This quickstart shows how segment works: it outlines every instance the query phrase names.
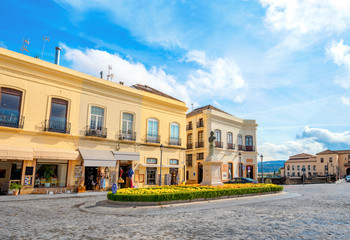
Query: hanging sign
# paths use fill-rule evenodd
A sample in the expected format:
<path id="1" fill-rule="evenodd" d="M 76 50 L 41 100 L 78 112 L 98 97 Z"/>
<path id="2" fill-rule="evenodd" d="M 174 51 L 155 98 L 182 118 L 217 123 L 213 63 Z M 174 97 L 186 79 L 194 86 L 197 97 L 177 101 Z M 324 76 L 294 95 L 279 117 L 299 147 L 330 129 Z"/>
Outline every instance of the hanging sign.
<path id="1" fill-rule="evenodd" d="M 113 194 L 117 193 L 118 187 L 116 183 L 114 183 L 112 187 L 112 192 Z"/>

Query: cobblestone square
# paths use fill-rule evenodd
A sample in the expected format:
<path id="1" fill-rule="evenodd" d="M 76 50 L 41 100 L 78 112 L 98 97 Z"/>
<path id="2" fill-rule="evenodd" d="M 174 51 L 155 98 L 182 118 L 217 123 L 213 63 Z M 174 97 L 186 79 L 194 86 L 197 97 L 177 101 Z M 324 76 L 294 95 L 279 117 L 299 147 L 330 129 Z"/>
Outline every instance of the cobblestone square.
<path id="1" fill-rule="evenodd" d="M 140 208 L 129 208 L 117 209 L 100 204 L 106 199 L 104 195 L 73 198 L 57 198 L 30 200 L 21 199 L 16 201 L 7 201 L 13 197 L 5 196 L 0 197 L 1 214 L 0 233 L 0 239 L 350 239 L 350 183 L 344 182 L 340 184 L 295 185 L 285 186 L 285 193 L 274 196 L 249 197 L 237 199 L 228 199 L 206 202 L 192 203 L 188 205 L 165 207 L 152 207 L 151 211 Z M 85 210 L 81 207 L 85 205 Z"/>

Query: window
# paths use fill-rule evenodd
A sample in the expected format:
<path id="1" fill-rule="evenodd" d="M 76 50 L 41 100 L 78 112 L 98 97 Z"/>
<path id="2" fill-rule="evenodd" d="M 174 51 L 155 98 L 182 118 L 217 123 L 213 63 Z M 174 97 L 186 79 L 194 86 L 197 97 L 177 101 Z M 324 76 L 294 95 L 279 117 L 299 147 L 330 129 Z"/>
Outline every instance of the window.
<path id="1" fill-rule="evenodd" d="M 51 110 L 50 115 L 49 126 L 48 130 L 51 131 L 56 132 L 67 133 L 69 132 L 67 128 L 67 117 L 68 101 L 60 99 L 54 98 L 52 98 L 51 105 Z"/>
<path id="2" fill-rule="evenodd" d="M 186 166 L 191 167 L 192 167 L 192 154 L 187 154 L 186 157 Z"/>
<path id="3" fill-rule="evenodd" d="M 300 172 L 297 173 L 298 177 L 300 177 Z"/>
<path id="4" fill-rule="evenodd" d="M 39 160 L 38 161 L 36 168 L 35 183 L 35 187 L 66 187 L 67 169 L 67 163 L 57 163 L 59 164 L 51 163 L 44 163 Z"/>
<path id="5" fill-rule="evenodd" d="M 219 130 L 215 130 L 215 133 L 216 141 L 221 142 L 221 131 Z"/>
<path id="6" fill-rule="evenodd" d="M 287 170 L 289 171 L 290 170 L 290 166 L 288 164 L 287 166 Z"/>
<path id="7" fill-rule="evenodd" d="M 125 134 L 132 134 L 133 130 L 133 118 L 134 118 L 133 114 L 127 113 L 123 113 L 122 122 L 123 120 L 122 125 L 122 133 Z"/>
<path id="8" fill-rule="evenodd" d="M 204 123 L 203 118 L 200 118 L 198 123 L 197 124 L 197 128 L 204 127 Z"/>
<path id="9" fill-rule="evenodd" d="M 203 142 L 203 131 L 199 131 L 198 134 L 198 142 Z"/>
<path id="10" fill-rule="evenodd" d="M 330 163 L 332 163 L 332 157 L 330 157 L 329 160 Z"/>
<path id="11" fill-rule="evenodd" d="M 247 136 L 245 137 L 246 151 L 251 151 L 255 150 L 253 148 L 253 137 L 251 136 Z"/>
<path id="12" fill-rule="evenodd" d="M 313 175 L 314 176 L 316 177 L 317 176 L 317 172 L 314 172 Z"/>
<path id="13" fill-rule="evenodd" d="M 233 177 L 232 172 L 233 174 L 233 164 L 232 163 L 228 163 L 228 179 L 232 179 Z"/>
<path id="14" fill-rule="evenodd" d="M 324 162 L 324 158 L 320 158 L 320 162 L 323 163 Z"/>
<path id="15" fill-rule="evenodd" d="M 173 145 L 182 145 L 180 144 L 179 133 L 179 124 L 175 123 L 171 123 L 170 132 L 170 144 Z"/>
<path id="16" fill-rule="evenodd" d="M 238 136 L 238 141 L 237 139 L 238 145 L 238 150 L 242 150 L 243 140 L 242 141 L 242 136 L 240 133 Z"/>
<path id="17" fill-rule="evenodd" d="M 147 176 L 146 183 L 149 185 L 155 185 L 156 183 L 156 168 L 146 168 Z"/>
<path id="18" fill-rule="evenodd" d="M 292 176 L 294 177 L 295 176 L 295 172 L 292 172 Z"/>
<path id="19" fill-rule="evenodd" d="M 316 165 L 313 165 L 313 170 L 316 170 Z"/>
<path id="20" fill-rule="evenodd" d="M 159 143 L 158 130 L 158 120 L 152 118 L 148 120 L 148 124 L 147 141 L 150 142 L 155 143 Z"/>
<path id="21" fill-rule="evenodd" d="M 233 143 L 233 139 L 232 134 L 230 131 L 228 134 L 227 132 L 227 140 L 228 144 L 232 144 Z"/>
<path id="22" fill-rule="evenodd" d="M 311 165 L 308 165 L 308 170 L 311 170 Z"/>
<path id="23" fill-rule="evenodd" d="M 179 165 L 179 160 L 175 159 L 170 159 L 170 163 L 169 161 L 170 165 Z"/>
<path id="24" fill-rule="evenodd" d="M 288 171 L 287 176 L 290 177 L 290 172 L 289 173 Z"/>
<path id="25" fill-rule="evenodd" d="M 295 166 L 293 164 L 292 168 L 293 172 L 295 170 Z"/>
<path id="26" fill-rule="evenodd" d="M 328 172 L 328 166 L 326 165 L 324 166 L 325 172 Z"/>
<path id="27" fill-rule="evenodd" d="M 21 104 L 22 92 L 13 89 L 5 88 L 1 88 L 0 109 L 0 125 L 2 126 L 18 128 L 18 127 L 22 128 L 23 126 L 20 122 L 20 112 Z"/>
<path id="28" fill-rule="evenodd" d="M 300 170 L 300 166 L 298 164 L 297 169 L 298 170 Z"/>
<path id="29" fill-rule="evenodd" d="M 146 163 L 149 164 L 157 164 L 157 159 L 155 158 L 147 158 Z"/>
<path id="30" fill-rule="evenodd" d="M 193 143 L 192 140 L 193 142 L 192 135 L 193 134 L 188 134 L 187 137 L 187 142 L 188 144 L 192 144 Z"/>
<path id="31" fill-rule="evenodd" d="M 90 125 L 90 129 L 95 130 L 99 130 L 101 131 L 103 126 L 104 118 L 104 109 L 99 107 L 93 107 L 95 106 L 91 107 L 91 114 Z"/>
<path id="32" fill-rule="evenodd" d="M 204 153 L 197 153 L 197 160 L 203 160 L 204 158 Z"/>
<path id="33" fill-rule="evenodd" d="M 188 129 L 186 130 L 192 130 L 193 128 L 192 121 L 190 121 L 188 125 Z"/>

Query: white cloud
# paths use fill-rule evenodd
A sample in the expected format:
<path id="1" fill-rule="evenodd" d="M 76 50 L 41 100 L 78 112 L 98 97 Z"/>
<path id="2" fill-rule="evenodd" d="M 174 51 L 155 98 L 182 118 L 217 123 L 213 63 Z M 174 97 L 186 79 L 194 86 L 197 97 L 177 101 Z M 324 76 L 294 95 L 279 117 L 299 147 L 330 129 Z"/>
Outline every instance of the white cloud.
<path id="1" fill-rule="evenodd" d="M 87 49 L 84 51 L 67 47 L 65 44 L 61 44 L 63 51 L 63 57 L 72 62 L 71 67 L 76 70 L 95 76 L 99 76 L 100 71 L 104 71 L 105 77 L 107 73 L 107 66 L 112 65 L 114 77 L 113 81 L 117 82 L 121 81 L 128 85 L 139 83 L 151 86 L 172 96 L 186 102 L 189 107 L 192 102 L 196 108 L 198 104 L 194 99 L 208 100 L 208 97 L 218 97 L 214 99 L 225 99 L 238 102 L 243 101 L 244 96 L 241 90 L 246 85 L 240 70 L 234 61 L 220 58 L 211 60 L 206 57 L 205 53 L 200 51 L 190 52 L 186 55 L 185 61 L 194 61 L 201 66 L 190 73 L 186 82 L 182 83 L 178 81 L 175 77 L 166 73 L 162 68 L 152 67 L 148 69 L 141 63 L 132 61 L 128 56 L 124 59 L 117 54 L 111 54 L 107 52 L 93 49 Z M 215 105 L 219 106 L 217 100 Z"/>
<path id="2" fill-rule="evenodd" d="M 350 1 L 324 0 L 320 1 L 316 0 L 260 0 L 261 5 L 266 8 L 267 8 L 265 21 L 273 30 L 280 31 L 288 31 L 297 34 L 302 34 L 324 32 L 342 32 L 348 29 L 350 22 Z"/>
<path id="3" fill-rule="evenodd" d="M 263 143 L 259 148 L 259 153 L 264 154 L 264 159 L 268 161 L 271 160 L 287 160 L 290 156 L 295 155 L 301 153 L 315 154 L 322 151 L 326 149 L 326 146 L 312 138 L 305 138 L 303 139 L 298 139 L 294 141 L 288 141 L 282 144 L 277 145 L 270 143 Z"/>
<path id="4" fill-rule="evenodd" d="M 0 47 L 3 48 L 7 49 L 7 46 L 3 43 L 5 42 L 0 41 Z"/>
<path id="5" fill-rule="evenodd" d="M 350 106 L 350 99 L 346 97 L 341 97 L 342 102 L 345 106 L 346 105 Z"/>
<path id="6" fill-rule="evenodd" d="M 335 41 L 332 42 L 330 47 L 326 48 L 327 55 L 333 60 L 335 64 L 344 68 L 345 71 L 344 71 L 342 75 L 341 75 L 336 78 L 336 82 L 346 89 L 350 88 L 350 46 L 344 44 L 344 42 L 342 38 L 339 42 L 335 42 Z"/>
<path id="7" fill-rule="evenodd" d="M 316 128 L 311 128 L 307 126 L 303 129 L 302 136 L 304 138 L 311 138 L 315 140 L 316 141 L 325 143 L 330 144 L 345 144 L 349 145 L 350 143 L 350 131 L 347 131 L 339 133 L 335 133 L 330 131 L 326 129 Z"/>
<path id="8" fill-rule="evenodd" d="M 234 60 L 221 58 L 209 59 L 204 52 L 195 50 L 194 50 L 187 53 L 184 59 L 187 62 L 195 62 L 201 66 L 201 68 L 191 72 L 189 76 L 186 84 L 196 97 L 207 96 L 215 97 L 218 99 L 228 99 L 235 102 L 242 102 L 244 99 L 244 92 L 243 90 L 246 86 L 246 82 L 240 69 Z"/>

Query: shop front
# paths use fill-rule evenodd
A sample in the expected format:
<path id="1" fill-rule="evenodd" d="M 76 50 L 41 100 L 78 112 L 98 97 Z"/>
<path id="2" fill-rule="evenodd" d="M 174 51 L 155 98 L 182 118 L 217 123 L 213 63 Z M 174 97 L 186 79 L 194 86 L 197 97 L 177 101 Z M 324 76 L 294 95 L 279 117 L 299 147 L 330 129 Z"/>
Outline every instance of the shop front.
<path id="1" fill-rule="evenodd" d="M 113 151 L 114 156 L 117 161 L 118 177 L 118 184 L 119 188 L 139 187 L 139 171 L 135 169 L 137 166 L 139 162 L 140 158 L 140 154 L 137 152 L 125 152 Z"/>

